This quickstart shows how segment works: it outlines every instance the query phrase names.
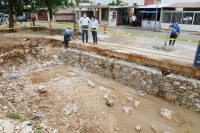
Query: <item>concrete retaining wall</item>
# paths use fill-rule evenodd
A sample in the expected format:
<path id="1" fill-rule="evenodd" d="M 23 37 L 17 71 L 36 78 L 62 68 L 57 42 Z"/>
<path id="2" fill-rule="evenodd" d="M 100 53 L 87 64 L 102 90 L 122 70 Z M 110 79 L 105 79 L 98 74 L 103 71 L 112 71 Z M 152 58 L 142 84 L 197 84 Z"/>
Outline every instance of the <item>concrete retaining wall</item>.
<path id="1" fill-rule="evenodd" d="M 193 109 L 191 110 L 200 111 L 200 81 L 195 79 L 184 77 L 178 75 L 172 74 L 166 75 L 168 76 L 163 75 L 161 71 L 148 67 L 142 66 L 124 61 L 97 55 L 92 53 L 77 50 L 69 49 L 64 51 L 62 56 L 62 60 L 67 64 L 73 66 L 78 67 L 96 74 L 98 74 L 107 78 L 112 79 L 129 87 L 136 89 L 141 89 L 149 94 L 162 97 L 167 100 L 183 107 Z"/>

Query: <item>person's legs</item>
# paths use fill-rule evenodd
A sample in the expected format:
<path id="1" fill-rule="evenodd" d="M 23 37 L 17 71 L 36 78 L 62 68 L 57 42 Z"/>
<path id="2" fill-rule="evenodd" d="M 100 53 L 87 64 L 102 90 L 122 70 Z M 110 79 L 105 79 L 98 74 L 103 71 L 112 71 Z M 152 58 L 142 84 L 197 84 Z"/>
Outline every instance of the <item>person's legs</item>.
<path id="1" fill-rule="evenodd" d="M 95 31 L 95 42 L 97 45 L 98 42 L 97 31 Z"/>
<path id="2" fill-rule="evenodd" d="M 170 35 L 169 46 L 170 46 L 172 42 L 172 39 L 170 39 L 174 36 L 172 34 Z"/>
<path id="3" fill-rule="evenodd" d="M 66 41 L 65 44 L 65 48 L 68 48 L 68 45 L 69 41 Z"/>
<path id="4" fill-rule="evenodd" d="M 82 41 L 84 42 L 85 30 L 82 30 Z"/>
<path id="5" fill-rule="evenodd" d="M 177 36 L 177 34 L 174 34 L 173 39 L 174 39 L 172 45 L 173 46 L 174 46 Z"/>
<path id="6" fill-rule="evenodd" d="M 136 25 L 136 21 L 133 21 L 134 28 Z"/>
<path id="7" fill-rule="evenodd" d="M 84 31 L 86 32 L 86 41 L 88 44 L 88 30 Z"/>
<path id="8" fill-rule="evenodd" d="M 132 21 L 132 28 L 134 24 L 134 21 Z"/>
<path id="9" fill-rule="evenodd" d="M 93 41 L 94 44 L 95 42 L 95 31 L 92 31 Z M 93 28 L 92 30 L 94 30 Z"/>

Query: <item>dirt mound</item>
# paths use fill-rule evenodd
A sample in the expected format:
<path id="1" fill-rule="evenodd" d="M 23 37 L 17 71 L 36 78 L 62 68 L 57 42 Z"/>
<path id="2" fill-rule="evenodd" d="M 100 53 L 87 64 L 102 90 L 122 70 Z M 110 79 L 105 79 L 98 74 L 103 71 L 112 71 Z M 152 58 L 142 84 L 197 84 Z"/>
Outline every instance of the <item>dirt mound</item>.
<path id="1" fill-rule="evenodd" d="M 0 63 L 1 67 L 3 67 L 9 65 L 14 65 L 16 66 L 22 63 L 26 62 L 29 56 L 33 56 L 36 57 L 41 56 L 41 59 L 47 59 L 48 57 L 52 52 L 51 50 L 55 47 L 61 47 L 62 45 L 63 44 L 59 41 L 51 39 L 41 39 L 37 38 L 33 39 L 29 38 L 18 38 L 12 37 L 14 38 L 8 37 L 3 37 L 2 39 L 1 37 L 0 48 Z M 41 55 L 42 53 L 42 57 Z"/>
<path id="2" fill-rule="evenodd" d="M 137 41 L 135 37 L 129 35 L 125 32 L 121 30 L 116 30 L 112 35 L 105 39 L 105 42 L 113 43 L 118 44 L 122 44 L 120 45 L 126 44 L 130 44 L 130 45 L 134 43 L 136 42 L 134 41 Z"/>

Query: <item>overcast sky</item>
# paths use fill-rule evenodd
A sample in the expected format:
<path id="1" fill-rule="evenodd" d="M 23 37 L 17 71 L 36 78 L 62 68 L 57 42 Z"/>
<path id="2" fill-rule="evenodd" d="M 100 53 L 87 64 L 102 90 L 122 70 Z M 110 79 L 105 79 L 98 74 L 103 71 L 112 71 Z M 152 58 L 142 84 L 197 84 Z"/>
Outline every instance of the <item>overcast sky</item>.
<path id="1" fill-rule="evenodd" d="M 200 2 L 200 0 L 161 0 L 161 3 L 164 4 L 172 4 L 178 2 Z M 144 0 L 122 0 L 125 2 L 130 4 L 128 5 L 133 5 L 133 3 L 137 3 L 139 5 L 143 5 L 144 4 Z M 97 3 L 101 3 L 102 5 L 106 5 L 114 0 L 96 0 Z"/>

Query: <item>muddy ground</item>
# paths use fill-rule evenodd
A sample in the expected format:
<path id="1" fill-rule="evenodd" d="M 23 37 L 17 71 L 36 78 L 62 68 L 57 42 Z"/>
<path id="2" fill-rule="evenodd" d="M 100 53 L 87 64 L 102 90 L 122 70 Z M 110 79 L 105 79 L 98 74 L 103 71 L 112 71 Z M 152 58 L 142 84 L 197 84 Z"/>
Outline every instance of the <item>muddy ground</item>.
<path id="1" fill-rule="evenodd" d="M 27 120 L 35 123 L 42 132 L 77 133 L 129 133 L 136 132 L 135 126 L 141 125 L 142 131 L 140 132 L 149 133 L 154 132 L 151 128 L 152 124 L 156 126 L 159 133 L 163 133 L 164 131 L 168 131 L 171 133 L 199 133 L 199 129 L 200 117 L 199 113 L 188 110 L 167 102 L 160 98 L 151 96 L 141 92 L 136 92 L 137 88 L 129 88 L 106 78 L 72 67 L 66 65 L 60 60 L 59 53 L 65 50 L 62 43 L 53 39 L 47 39 L 41 38 L 43 33 L 39 32 L 34 32 L 38 35 L 32 38 L 22 37 L 1 37 L 0 46 L 0 67 L 1 71 L 0 80 L 0 101 L 0 119 L 8 119 L 11 112 L 17 112 L 26 117 Z M 171 119 L 172 120 L 167 120 L 160 115 L 160 109 L 166 108 L 174 112 L 174 116 L 178 113 L 187 120 L 184 124 L 180 124 Z M 108 99 L 114 101 L 113 107 L 107 106 L 106 101 L 103 97 L 108 93 Z M 134 110 L 129 115 L 125 115 L 122 107 L 130 107 Z M 19 79 L 10 79 L 11 73 L 15 73 L 19 74 Z M 136 109 L 134 106 L 134 100 L 140 101 L 140 105 Z M 76 108 L 71 112 L 65 112 L 67 106 L 70 108 Z M 95 87 L 91 87 L 88 83 L 90 81 L 95 84 Z M 132 97 L 133 101 L 129 102 L 127 101 L 128 97 Z M 38 117 L 34 115 L 38 113 L 42 115 Z M 43 85 L 42 92 L 39 88 Z M 100 86 L 105 87 L 104 91 Z M 3 108 L 6 105 L 8 109 Z"/>

